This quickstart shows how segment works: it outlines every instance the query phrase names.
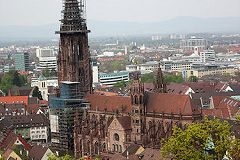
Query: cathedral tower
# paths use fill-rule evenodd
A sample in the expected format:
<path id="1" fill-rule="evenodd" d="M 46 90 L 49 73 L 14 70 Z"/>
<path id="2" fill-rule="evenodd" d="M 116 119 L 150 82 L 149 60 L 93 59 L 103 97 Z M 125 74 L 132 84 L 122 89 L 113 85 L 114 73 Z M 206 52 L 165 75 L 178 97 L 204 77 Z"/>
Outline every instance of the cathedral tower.
<path id="1" fill-rule="evenodd" d="M 132 84 L 130 88 L 131 101 L 132 107 L 132 112 L 131 116 L 132 120 L 132 135 L 131 139 L 136 142 L 142 140 L 142 136 L 145 120 L 144 115 L 145 111 L 144 106 L 144 87 L 143 83 L 141 83 L 138 75 L 136 75 L 133 80 Z"/>
<path id="2" fill-rule="evenodd" d="M 88 33 L 90 32 L 87 28 L 85 16 L 85 0 L 80 0 L 80 2 L 77 0 L 63 0 L 63 6 L 61 23 L 60 27 L 60 31 L 56 31 L 57 34 L 60 34 L 60 39 L 58 59 L 58 79 L 60 83 L 63 81 L 80 82 L 80 92 L 84 93 L 91 92 L 92 84 L 92 75 L 88 42 Z"/>

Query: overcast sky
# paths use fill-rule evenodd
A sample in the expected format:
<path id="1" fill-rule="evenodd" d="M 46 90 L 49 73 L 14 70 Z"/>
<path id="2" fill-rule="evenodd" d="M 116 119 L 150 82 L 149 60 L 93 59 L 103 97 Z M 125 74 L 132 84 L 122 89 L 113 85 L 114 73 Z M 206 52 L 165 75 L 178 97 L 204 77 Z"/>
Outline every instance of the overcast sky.
<path id="1" fill-rule="evenodd" d="M 240 17 L 240 0 L 87 0 L 87 18 L 93 20 L 121 21 L 133 21 L 142 22 L 149 21 L 153 22 L 157 21 L 161 21 L 180 16 L 207 17 Z M 62 0 L 0 0 L 0 25 L 39 25 L 52 23 L 56 23 L 60 17 L 60 12 L 62 5 Z"/>

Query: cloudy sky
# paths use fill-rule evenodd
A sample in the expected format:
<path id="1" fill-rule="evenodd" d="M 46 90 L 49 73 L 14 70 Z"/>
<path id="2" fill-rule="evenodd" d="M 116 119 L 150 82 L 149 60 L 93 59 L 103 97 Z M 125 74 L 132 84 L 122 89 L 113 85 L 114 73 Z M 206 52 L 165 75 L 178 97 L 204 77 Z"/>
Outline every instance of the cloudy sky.
<path id="1" fill-rule="evenodd" d="M 87 0 L 87 18 L 93 20 L 121 21 L 147 22 L 151 22 L 162 21 L 172 18 L 180 16 L 207 17 L 240 17 L 240 0 Z M 40 25 L 52 23 L 56 23 L 60 17 L 60 12 L 62 5 L 62 0 L 0 0 L 0 25 Z"/>

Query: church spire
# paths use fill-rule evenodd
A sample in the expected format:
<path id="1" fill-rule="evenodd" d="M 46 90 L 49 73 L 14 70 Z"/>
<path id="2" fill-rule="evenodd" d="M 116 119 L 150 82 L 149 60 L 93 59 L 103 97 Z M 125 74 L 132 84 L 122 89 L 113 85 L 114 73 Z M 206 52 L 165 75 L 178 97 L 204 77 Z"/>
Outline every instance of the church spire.
<path id="1" fill-rule="evenodd" d="M 85 32 L 89 32 L 91 31 L 87 30 L 86 19 L 85 20 L 86 14 L 85 10 L 86 5 L 85 4 L 85 0 L 80 0 L 80 2 L 77 1 L 79 0 L 63 0 L 63 6 L 61 22 L 60 31 L 55 32 L 58 33 L 68 33 Z"/>
<path id="2" fill-rule="evenodd" d="M 158 68 L 155 83 L 154 81 L 155 92 L 162 93 L 166 93 L 167 91 L 165 90 L 167 90 L 165 81 L 164 80 L 163 74 L 160 66 L 160 62 L 159 64 L 159 67 Z"/>
<path id="3" fill-rule="evenodd" d="M 91 62 L 89 49 L 88 42 L 88 33 L 90 32 L 87 28 L 85 16 L 85 0 L 63 0 L 63 6 L 61 23 L 60 30 L 55 33 L 60 34 L 60 38 L 58 60 L 58 79 L 60 84 L 62 81 L 79 82 L 80 84 L 79 91 L 84 94 L 92 91 L 92 77 Z"/>

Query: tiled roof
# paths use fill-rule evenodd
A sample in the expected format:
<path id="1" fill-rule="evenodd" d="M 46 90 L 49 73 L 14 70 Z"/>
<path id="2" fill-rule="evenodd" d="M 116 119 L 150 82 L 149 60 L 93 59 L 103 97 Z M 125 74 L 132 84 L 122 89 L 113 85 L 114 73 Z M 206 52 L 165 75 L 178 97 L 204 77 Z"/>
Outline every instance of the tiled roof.
<path id="1" fill-rule="evenodd" d="M 126 96 L 107 96 L 91 94 L 88 94 L 86 97 L 86 99 L 90 102 L 91 106 L 90 109 L 92 110 L 105 111 L 113 112 L 117 110 L 123 110 L 123 112 L 131 112 L 131 101 L 130 97 Z"/>
<path id="2" fill-rule="evenodd" d="M 23 104 L 28 105 L 28 96 L 7 96 L 5 97 L 0 97 L 0 103 L 12 104 L 13 103 L 25 103 Z"/>
<path id="3" fill-rule="evenodd" d="M 29 157 L 35 160 L 41 160 L 44 155 L 46 152 L 48 148 L 46 147 L 44 147 L 40 145 L 33 145 L 30 151 L 29 152 Z"/>
<path id="4" fill-rule="evenodd" d="M 17 127 L 34 127 L 43 126 L 47 126 L 49 125 L 49 121 L 44 115 L 40 114 L 36 115 L 33 114 L 29 115 L 25 115 L 9 116 L 5 116 L 5 118 L 0 123 L 6 127 L 10 126 Z"/>
<path id="5" fill-rule="evenodd" d="M 136 153 L 141 146 L 136 144 L 132 144 L 121 154 L 125 157 L 127 157 L 127 153 L 128 155 L 132 155 L 136 154 Z"/>
<path id="6" fill-rule="evenodd" d="M 127 116 L 123 116 L 121 117 L 117 117 L 118 122 L 120 123 L 122 127 L 126 130 L 132 129 L 131 124 L 131 117 Z"/>
<path id="7" fill-rule="evenodd" d="M 109 96 L 117 96 L 119 94 L 114 92 L 98 91 L 95 91 L 95 94 Z"/>
<path id="8" fill-rule="evenodd" d="M 214 116 L 220 118 L 226 119 L 230 119 L 239 111 L 240 101 L 233 99 L 229 97 L 223 96 L 214 96 L 213 98 L 212 96 L 214 108 L 208 109 L 203 109 L 203 115 L 208 116 Z"/>
<path id="9" fill-rule="evenodd" d="M 160 154 L 160 150 L 157 149 L 147 148 L 141 153 L 142 156 L 141 160 L 158 160 L 162 159 L 161 155 Z"/>
<path id="10" fill-rule="evenodd" d="M 215 89 L 215 83 L 207 82 L 187 82 L 183 84 L 186 85 L 190 87 L 195 93 L 204 93 L 212 91 L 216 90 Z"/>
<path id="11" fill-rule="evenodd" d="M 188 90 L 190 87 L 186 85 L 182 84 L 175 83 L 171 83 L 167 85 L 167 93 L 178 94 L 185 94 Z"/>
<path id="12" fill-rule="evenodd" d="M 0 117 L 2 113 L 2 115 L 8 115 L 10 114 L 11 116 L 13 113 L 13 111 L 16 115 L 19 114 L 25 114 L 25 105 L 22 103 L 23 104 L 19 103 L 18 104 L 16 103 L 12 104 L 0 104 Z"/>
<path id="13" fill-rule="evenodd" d="M 15 96 L 29 96 L 29 95 L 32 90 L 32 88 L 30 87 L 25 87 L 27 86 L 20 87 L 14 86 L 9 90 L 8 95 Z"/>
<path id="14" fill-rule="evenodd" d="M 40 107 L 39 104 L 29 104 L 27 108 L 27 112 L 30 114 L 36 114 Z"/>
<path id="15" fill-rule="evenodd" d="M 17 140 L 19 140 L 22 144 L 24 148 L 24 149 L 29 150 L 31 149 L 31 145 L 24 139 L 23 139 L 21 135 L 16 135 L 13 131 L 9 131 L 11 132 L 8 132 L 7 136 L 0 142 L 0 148 L 4 150 L 11 149 L 12 149 L 12 148 Z"/>
<path id="16" fill-rule="evenodd" d="M 152 112 L 170 114 L 176 114 L 187 115 L 198 114 L 200 113 L 199 109 L 195 106 L 192 105 L 190 97 L 187 95 L 179 95 L 164 93 L 148 93 L 147 96 L 147 107 L 146 105 L 147 112 Z"/>

